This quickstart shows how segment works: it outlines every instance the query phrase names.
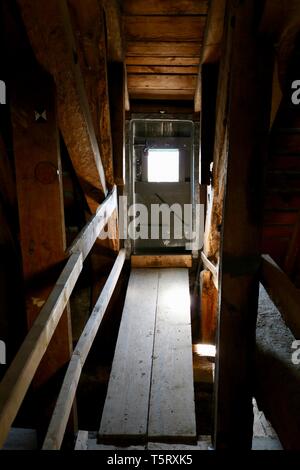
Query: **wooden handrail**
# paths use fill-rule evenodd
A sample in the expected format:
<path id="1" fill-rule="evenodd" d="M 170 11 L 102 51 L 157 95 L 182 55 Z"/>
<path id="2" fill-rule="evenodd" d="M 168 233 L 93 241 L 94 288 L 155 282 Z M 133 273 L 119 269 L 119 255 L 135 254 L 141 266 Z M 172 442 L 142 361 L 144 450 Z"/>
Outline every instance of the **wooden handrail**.
<path id="1" fill-rule="evenodd" d="M 277 265 L 269 255 L 262 255 L 261 278 L 261 282 L 265 288 L 269 296 L 280 312 L 286 324 L 294 335 L 296 339 L 300 339 L 300 318 L 299 314 L 300 308 L 300 290 L 295 287 L 288 277 Z"/>
<path id="2" fill-rule="evenodd" d="M 84 260 L 85 260 L 90 251 L 99 235 L 106 225 L 110 217 L 117 208 L 117 190 L 115 185 L 112 191 L 99 207 L 96 213 L 81 231 L 71 246 L 68 251 L 70 255 L 71 253 L 81 252 Z"/>
<path id="3" fill-rule="evenodd" d="M 76 253 L 70 257 L 55 286 L 32 326 L 0 384 L 0 448 L 4 444 L 10 429 L 37 369 L 45 353 L 59 321 L 82 269 L 82 257 L 81 253 Z"/>
<path id="4" fill-rule="evenodd" d="M 201 257 L 203 264 L 206 269 L 210 271 L 213 277 L 213 281 L 216 288 L 217 290 L 218 288 L 218 267 L 213 264 L 206 256 L 203 251 L 202 253 L 201 251 Z"/>
<path id="5" fill-rule="evenodd" d="M 68 261 L 46 302 L 34 322 L 15 357 L 2 380 L 0 384 L 0 449 L 5 442 L 11 426 L 17 414 L 39 365 L 45 353 L 81 272 L 83 263 L 89 252 L 117 206 L 116 187 L 112 191 L 99 208 L 94 216 L 83 229 L 74 242 L 69 251 L 70 256 Z"/>
<path id="6" fill-rule="evenodd" d="M 97 302 L 85 327 L 79 339 L 70 361 L 51 420 L 43 446 L 43 450 L 56 450 L 60 449 L 64 436 L 65 431 L 79 381 L 82 369 L 97 333 L 112 295 L 122 269 L 125 259 L 125 250 L 121 249 Z"/>

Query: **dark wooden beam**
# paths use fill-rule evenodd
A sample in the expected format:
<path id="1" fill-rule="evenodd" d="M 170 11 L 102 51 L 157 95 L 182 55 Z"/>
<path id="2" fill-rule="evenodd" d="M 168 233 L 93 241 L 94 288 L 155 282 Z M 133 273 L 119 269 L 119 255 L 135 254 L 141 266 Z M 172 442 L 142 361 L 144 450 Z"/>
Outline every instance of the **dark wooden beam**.
<path id="1" fill-rule="evenodd" d="M 216 62 L 220 59 L 221 55 L 221 48 L 223 36 L 225 14 L 226 0 L 212 0 L 210 3 L 203 45 L 202 57 L 201 62 L 204 63 L 212 63 Z"/>
<path id="2" fill-rule="evenodd" d="M 125 112 L 126 90 L 126 73 L 125 64 L 114 62 L 109 65 L 109 84 L 110 106 L 112 129 L 112 135 L 114 144 L 113 149 L 113 156 L 115 181 L 118 186 L 124 186 L 125 182 Z"/>
<path id="3" fill-rule="evenodd" d="M 104 8 L 105 12 L 107 30 L 108 52 L 108 62 L 123 62 L 124 58 L 124 50 L 123 39 L 122 26 L 120 4 L 119 0 L 100 0 Z"/>
<path id="4" fill-rule="evenodd" d="M 270 46 L 257 32 L 259 19 L 256 15 L 255 1 L 247 0 L 238 3 L 233 0 L 228 2 L 224 59 L 229 63 L 230 77 L 227 99 L 226 134 L 224 143 L 227 173 L 222 228 L 222 243 L 220 257 L 219 302 L 217 354 L 215 393 L 215 405 L 214 444 L 217 449 L 252 449 L 253 415 L 252 403 L 256 322 L 259 284 L 260 255 L 262 228 L 262 202 L 263 170 L 267 146 L 271 101 L 273 58 Z"/>
<path id="5" fill-rule="evenodd" d="M 200 282 L 201 304 L 201 342 L 208 344 L 215 344 L 216 338 L 216 321 L 217 315 L 216 315 L 218 300 L 218 292 L 214 284 L 213 276 L 211 272 L 207 270 L 203 270 L 200 275 Z"/>
<path id="6" fill-rule="evenodd" d="M 84 82 L 78 61 L 78 54 L 72 30 L 71 22 L 66 0 L 54 0 L 45 4 L 31 0 L 18 0 L 19 5 L 32 47 L 39 62 L 53 75 L 57 88 L 58 114 L 59 124 L 75 170 L 86 196 L 87 201 L 91 211 L 95 211 L 107 192 L 104 172 L 87 97 L 85 90 Z"/>
<path id="7" fill-rule="evenodd" d="M 13 174 L 13 170 L 9 160 L 4 142 L 1 133 L 0 136 L 0 191 L 4 204 L 7 208 L 12 209 L 16 208 L 16 198 L 15 183 Z"/>
<path id="8" fill-rule="evenodd" d="M 28 68 L 15 78 L 12 88 L 12 109 L 13 143 L 16 173 L 20 231 L 20 239 L 22 254 L 23 269 L 26 291 L 26 305 L 28 329 L 32 327 L 33 323 L 47 299 L 55 282 L 55 276 L 60 263 L 65 259 L 66 244 L 62 186 L 62 177 L 59 146 L 59 137 L 57 121 L 55 88 L 52 78 L 38 65 L 33 66 L 28 62 Z M 51 400 L 55 399 L 51 390 L 46 398 L 40 389 L 69 361 L 72 347 L 72 335 L 68 305 L 62 315 L 57 329 L 35 377 L 34 385 L 42 405 L 42 410 L 36 417 L 38 430 L 42 431 L 42 418 L 46 420 L 51 407 Z"/>
<path id="9" fill-rule="evenodd" d="M 212 161 L 213 161 L 216 120 L 216 103 L 218 83 L 218 73 L 219 69 L 218 64 L 203 64 L 201 68 L 201 97 L 202 106 L 201 119 L 201 138 L 200 143 L 201 149 L 200 156 L 200 183 L 203 185 L 209 185 L 211 176 L 210 167 Z"/>
<path id="10" fill-rule="evenodd" d="M 226 0 L 212 0 L 210 3 L 204 37 L 201 59 L 201 64 L 208 63 L 215 63 L 220 60 L 222 39 L 223 35 L 225 10 Z M 201 69 L 200 67 L 198 78 L 198 84 L 196 88 L 195 99 L 195 111 L 198 112 L 201 110 Z"/>

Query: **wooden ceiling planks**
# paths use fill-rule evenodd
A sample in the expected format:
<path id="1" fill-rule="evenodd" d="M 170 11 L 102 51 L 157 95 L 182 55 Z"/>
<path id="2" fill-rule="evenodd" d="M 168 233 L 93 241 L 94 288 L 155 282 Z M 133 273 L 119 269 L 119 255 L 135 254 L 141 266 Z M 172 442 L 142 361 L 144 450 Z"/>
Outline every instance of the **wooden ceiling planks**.
<path id="1" fill-rule="evenodd" d="M 131 56 L 127 55 L 126 62 L 127 67 L 130 66 L 172 66 L 170 67 L 176 66 L 178 67 L 183 66 L 185 67 L 190 66 L 194 66 L 198 67 L 201 60 L 197 57 L 179 57 L 173 56 L 175 57 L 153 56 Z"/>
<path id="2" fill-rule="evenodd" d="M 201 42 L 203 36 L 205 24 L 205 16 L 166 16 L 153 16 L 150 18 L 147 16 L 124 16 L 124 30 L 126 38 L 131 41 L 150 41 L 191 42 Z"/>
<path id="3" fill-rule="evenodd" d="M 201 42 L 166 42 L 140 41 L 138 42 L 127 42 L 127 56 L 139 56 L 143 57 L 146 56 L 171 57 L 196 57 L 196 58 L 200 57 L 201 47 Z"/>
<path id="4" fill-rule="evenodd" d="M 151 66 L 143 65 L 130 65 L 126 67 L 129 74 L 161 74 L 194 75 L 198 73 L 198 66 L 173 66 L 167 65 L 169 66 L 165 66 L 149 65 Z"/>
<path id="5" fill-rule="evenodd" d="M 196 88 L 201 52 L 201 46 L 203 41 L 208 9 L 208 0 L 179 0 L 175 2 L 171 0 L 160 1 L 156 0 L 125 0 L 122 5 L 124 38 L 125 42 L 125 59 L 127 67 L 129 95 L 131 99 L 160 99 L 175 100 L 182 99 L 193 100 Z"/>
<path id="6" fill-rule="evenodd" d="M 149 16 L 166 15 L 206 15 L 208 8 L 208 0 L 197 1 L 193 0 L 165 0 L 161 1 L 157 0 L 147 0 L 145 3 L 145 0 L 125 0 L 123 10 L 125 15 L 145 15 Z"/>
<path id="7" fill-rule="evenodd" d="M 128 78 L 128 83 L 129 89 L 134 88 L 141 88 L 145 89 L 149 88 L 154 89 L 160 89 L 162 88 L 178 90 L 188 89 L 192 90 L 195 88 L 197 77 L 189 75 L 162 74 L 155 75 L 153 74 L 131 74 Z"/>

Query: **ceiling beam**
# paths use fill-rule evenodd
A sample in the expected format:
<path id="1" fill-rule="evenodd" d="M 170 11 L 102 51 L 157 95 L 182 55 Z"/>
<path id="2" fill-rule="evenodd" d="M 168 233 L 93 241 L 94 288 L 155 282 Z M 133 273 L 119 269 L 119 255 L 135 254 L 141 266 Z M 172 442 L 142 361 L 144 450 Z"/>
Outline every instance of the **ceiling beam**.
<path id="1" fill-rule="evenodd" d="M 177 42 L 181 41 L 192 42 L 194 41 L 201 42 L 203 37 L 206 17 L 204 16 L 191 16 L 187 17 L 183 16 L 179 17 L 169 16 L 153 16 L 149 22 L 149 17 L 145 16 L 123 16 L 124 32 L 128 41 L 172 41 Z"/>
<path id="2" fill-rule="evenodd" d="M 125 15 L 157 16 L 158 15 L 178 15 L 182 16 L 189 15 L 203 15 L 207 14 L 208 6 L 208 0 L 175 0 L 166 0 L 162 1 L 154 0 L 123 0 L 123 11 Z"/>
<path id="3" fill-rule="evenodd" d="M 206 63 L 215 63 L 220 59 L 222 38 L 223 38 L 224 22 L 225 14 L 226 0 L 212 0 L 210 4 L 204 38 L 198 78 L 195 95 L 195 112 L 199 112 L 201 109 L 201 64 Z"/>
<path id="4" fill-rule="evenodd" d="M 108 62 L 124 62 L 124 50 L 123 41 L 122 26 L 121 15 L 120 2 L 117 0 L 101 0 L 105 12 L 107 31 L 107 36 Z"/>

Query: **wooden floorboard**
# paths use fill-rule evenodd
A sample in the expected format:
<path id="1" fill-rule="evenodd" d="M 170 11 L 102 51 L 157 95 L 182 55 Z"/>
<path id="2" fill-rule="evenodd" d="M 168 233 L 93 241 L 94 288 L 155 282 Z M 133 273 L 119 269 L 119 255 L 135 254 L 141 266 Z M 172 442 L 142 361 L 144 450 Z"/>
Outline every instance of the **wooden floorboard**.
<path id="1" fill-rule="evenodd" d="M 146 440 L 148 415 L 152 360 L 158 283 L 158 270 L 132 270 L 128 286 L 120 329 L 105 403 L 98 437 L 100 442 L 113 443 L 121 440 L 128 441 L 141 441 Z"/>
<path id="2" fill-rule="evenodd" d="M 190 304 L 188 269 L 165 269 L 159 271 L 159 281 L 153 362 L 148 431 L 148 441 L 164 442 L 196 442 L 196 431 L 193 374 Z"/>
<path id="3" fill-rule="evenodd" d="M 177 268 L 155 269 L 133 269 L 130 277 L 109 384 L 98 437 L 99 442 L 109 444 L 140 444 L 148 441 L 182 443 L 196 443 L 196 432 L 193 375 L 190 302 L 188 268 Z"/>

